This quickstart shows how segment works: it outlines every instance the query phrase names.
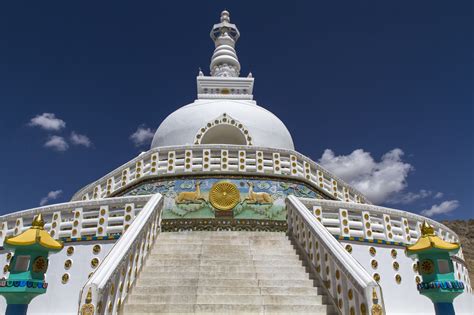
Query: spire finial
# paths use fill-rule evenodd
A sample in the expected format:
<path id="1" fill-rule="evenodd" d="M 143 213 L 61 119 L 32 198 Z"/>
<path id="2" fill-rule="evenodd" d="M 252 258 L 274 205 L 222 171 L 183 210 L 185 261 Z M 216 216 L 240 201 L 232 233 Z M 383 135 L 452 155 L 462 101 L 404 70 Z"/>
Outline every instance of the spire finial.
<path id="1" fill-rule="evenodd" d="M 425 221 L 424 221 L 422 226 L 421 229 L 422 236 L 425 236 L 434 235 L 434 228 Z"/>
<path id="2" fill-rule="evenodd" d="M 238 77 L 240 73 L 240 64 L 235 49 L 235 45 L 240 35 L 236 25 L 230 23 L 230 13 L 226 10 L 222 10 L 220 18 L 220 23 L 214 25 L 211 31 L 210 35 L 215 44 L 215 49 L 210 63 L 211 76 L 224 77 Z"/>
<path id="3" fill-rule="evenodd" d="M 221 23 L 226 22 L 230 23 L 230 14 L 227 10 L 223 10 L 221 13 L 221 15 L 220 19 Z"/>
<path id="4" fill-rule="evenodd" d="M 45 223 L 42 217 L 42 215 L 41 213 L 34 217 L 32 224 L 32 228 L 39 229 L 44 229 L 44 225 Z"/>

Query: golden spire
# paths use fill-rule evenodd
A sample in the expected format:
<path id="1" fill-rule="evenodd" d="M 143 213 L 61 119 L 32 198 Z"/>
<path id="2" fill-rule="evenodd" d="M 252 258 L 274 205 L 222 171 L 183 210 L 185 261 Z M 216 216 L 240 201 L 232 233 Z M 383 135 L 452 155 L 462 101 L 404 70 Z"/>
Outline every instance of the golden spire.
<path id="1" fill-rule="evenodd" d="M 62 242 L 55 240 L 44 228 L 45 223 L 43 219 L 42 214 L 38 214 L 38 215 L 34 217 L 31 227 L 17 236 L 10 237 L 5 239 L 4 244 L 11 246 L 28 246 L 36 244 L 53 251 L 57 251 L 63 248 Z"/>
<path id="2" fill-rule="evenodd" d="M 44 229 L 44 225 L 45 223 L 43 219 L 42 215 L 41 213 L 34 217 L 32 224 L 32 228 L 36 229 L 40 229 L 42 230 Z"/>
<path id="3" fill-rule="evenodd" d="M 434 231 L 434 228 L 425 221 L 424 221 L 421 228 L 421 236 L 415 244 L 406 247 L 409 255 L 413 254 L 413 253 L 430 249 L 434 249 L 451 251 L 456 252 L 460 249 L 460 244 L 447 242 L 438 237 Z"/>
<path id="4" fill-rule="evenodd" d="M 430 225 L 428 224 L 426 220 L 425 220 L 422 225 L 421 230 L 422 236 L 431 236 L 435 235 L 434 230 L 434 228 Z"/>

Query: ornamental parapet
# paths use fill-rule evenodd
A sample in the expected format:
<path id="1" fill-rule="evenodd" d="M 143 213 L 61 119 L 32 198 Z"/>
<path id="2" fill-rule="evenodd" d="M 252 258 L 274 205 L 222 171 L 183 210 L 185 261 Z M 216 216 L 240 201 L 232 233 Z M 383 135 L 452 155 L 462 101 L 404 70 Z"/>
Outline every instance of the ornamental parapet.
<path id="1" fill-rule="evenodd" d="M 129 197 L 120 197 L 98 200 L 77 201 L 52 205 L 16 212 L 6 215 L 0 217 L 0 245 L 3 245 L 5 238 L 18 235 L 31 227 L 34 216 L 40 213 L 47 223 L 43 226 L 54 239 L 65 241 L 98 240 L 116 239 L 126 230 L 151 196 L 131 196 Z"/>
<path id="2" fill-rule="evenodd" d="M 343 202 L 327 200 L 300 198 L 301 202 L 306 206 L 315 217 L 319 221 L 328 229 L 331 234 L 349 239 L 354 238 L 361 238 L 368 242 L 379 243 L 383 242 L 394 243 L 398 243 L 402 246 L 414 243 L 421 235 L 421 228 L 424 221 L 428 222 L 435 230 L 439 237 L 448 242 L 459 242 L 459 237 L 450 229 L 444 225 L 433 220 L 417 214 L 401 210 L 372 205 L 365 205 Z"/>
<path id="3" fill-rule="evenodd" d="M 149 179 L 170 177 L 215 176 L 242 175 L 250 177 L 269 177 L 289 179 L 303 182 L 331 198 L 342 201 L 358 203 L 371 203 L 364 195 L 341 180 L 307 157 L 295 151 L 251 146 L 225 145 L 192 145 L 188 146 L 166 147 L 155 148 L 141 154 L 135 158 L 96 181 L 84 187 L 73 196 L 72 201 L 101 199 L 119 195 L 129 188 Z"/>

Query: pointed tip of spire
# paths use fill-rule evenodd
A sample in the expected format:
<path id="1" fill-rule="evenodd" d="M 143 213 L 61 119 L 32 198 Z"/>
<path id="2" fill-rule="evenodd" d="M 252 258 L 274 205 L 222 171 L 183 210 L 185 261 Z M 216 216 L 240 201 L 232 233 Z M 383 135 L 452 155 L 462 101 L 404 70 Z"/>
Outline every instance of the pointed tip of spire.
<path id="1" fill-rule="evenodd" d="M 421 228 L 422 236 L 433 235 L 434 233 L 434 228 L 425 220 L 423 223 Z"/>
<path id="2" fill-rule="evenodd" d="M 32 224 L 33 229 L 34 228 L 43 229 L 44 227 L 45 222 L 44 221 L 41 213 L 34 217 Z"/>
<path id="3" fill-rule="evenodd" d="M 220 20 L 222 22 L 230 22 L 230 15 L 229 11 L 228 11 L 224 9 L 221 13 Z"/>

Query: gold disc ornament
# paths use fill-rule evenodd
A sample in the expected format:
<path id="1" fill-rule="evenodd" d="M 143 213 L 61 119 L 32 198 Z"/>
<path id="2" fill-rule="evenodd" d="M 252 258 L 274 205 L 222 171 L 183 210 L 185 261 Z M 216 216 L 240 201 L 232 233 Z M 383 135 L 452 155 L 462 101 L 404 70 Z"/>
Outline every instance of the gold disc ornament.
<path id="1" fill-rule="evenodd" d="M 228 182 L 219 182 L 214 184 L 209 192 L 209 201 L 211 202 L 212 206 L 219 210 L 229 210 L 235 207 L 240 201 L 240 192 L 236 185 L 232 183 Z"/>

